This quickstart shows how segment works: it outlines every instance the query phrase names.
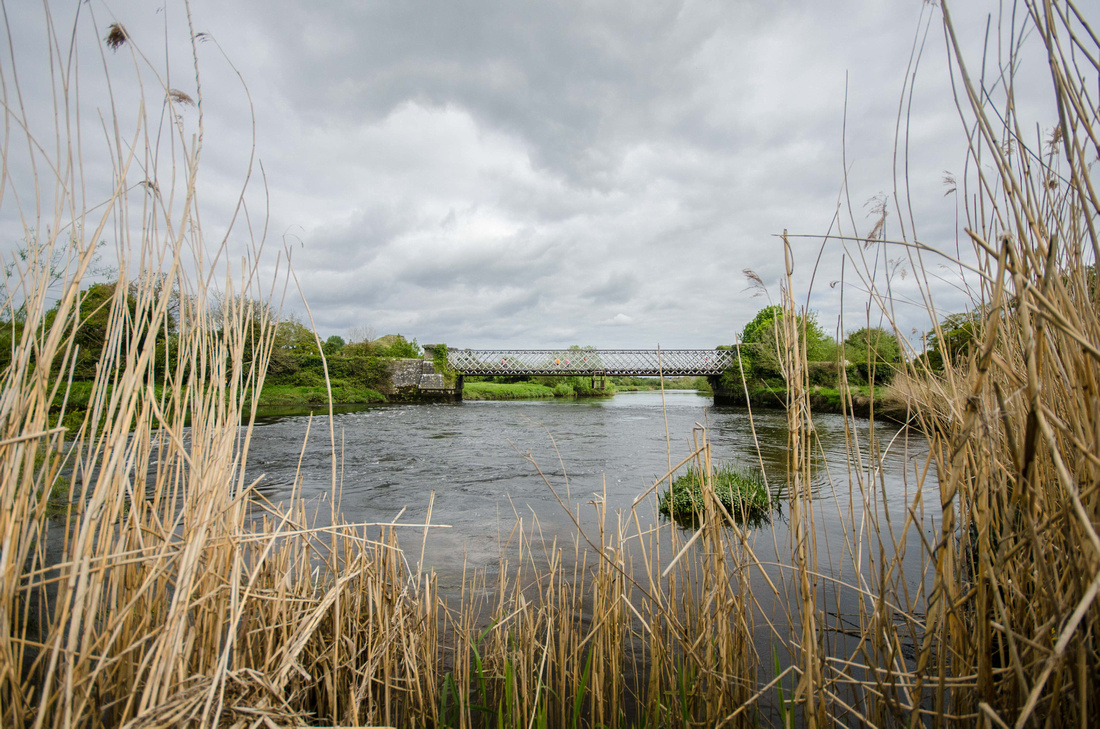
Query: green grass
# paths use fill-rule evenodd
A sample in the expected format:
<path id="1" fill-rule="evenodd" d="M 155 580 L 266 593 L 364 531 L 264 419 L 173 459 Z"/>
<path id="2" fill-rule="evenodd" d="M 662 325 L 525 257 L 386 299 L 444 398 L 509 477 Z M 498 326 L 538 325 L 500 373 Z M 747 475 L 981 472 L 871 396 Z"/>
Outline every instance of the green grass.
<path id="1" fill-rule="evenodd" d="M 463 400 L 499 400 L 522 399 L 552 398 L 556 396 L 555 390 L 547 386 L 530 382 L 509 383 L 473 382 L 465 382 L 463 389 Z"/>
<path id="2" fill-rule="evenodd" d="M 622 376 L 610 378 L 617 391 L 649 391 L 661 389 L 661 382 L 659 378 L 653 377 L 639 377 Z M 710 386 L 706 377 L 694 377 L 687 376 L 683 377 L 664 378 L 664 390 L 695 390 L 705 392 L 710 392 Z"/>
<path id="3" fill-rule="evenodd" d="M 768 521 L 774 504 L 761 473 L 730 465 L 721 465 L 715 471 L 713 477 L 713 488 L 718 499 L 729 513 L 739 522 L 753 525 Z M 703 479 L 698 469 L 692 466 L 688 471 L 674 480 L 671 488 L 660 497 L 659 506 L 660 513 L 682 522 L 696 522 L 705 512 L 705 502 L 703 488 Z"/>

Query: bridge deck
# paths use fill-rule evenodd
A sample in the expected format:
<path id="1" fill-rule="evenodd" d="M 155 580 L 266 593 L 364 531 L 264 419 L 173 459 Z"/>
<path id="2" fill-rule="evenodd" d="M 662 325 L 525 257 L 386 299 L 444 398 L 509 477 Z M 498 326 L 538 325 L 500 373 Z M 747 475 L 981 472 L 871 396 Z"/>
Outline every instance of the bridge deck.
<path id="1" fill-rule="evenodd" d="M 505 375 L 586 375 L 631 376 L 677 376 L 718 375 L 737 364 L 732 350 L 621 350 L 599 349 L 491 350 L 453 349 L 448 351 L 448 364 L 459 374 L 484 376 Z"/>

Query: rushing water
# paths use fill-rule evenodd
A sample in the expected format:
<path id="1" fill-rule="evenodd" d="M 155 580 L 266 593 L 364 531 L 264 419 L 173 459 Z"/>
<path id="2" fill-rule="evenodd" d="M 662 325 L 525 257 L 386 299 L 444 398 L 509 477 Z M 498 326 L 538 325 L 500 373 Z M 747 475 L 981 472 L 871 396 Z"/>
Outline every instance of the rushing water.
<path id="1" fill-rule="evenodd" d="M 430 531 L 425 562 L 439 573 L 442 585 L 452 584 L 464 562 L 492 570 L 500 555 L 500 544 L 520 516 L 530 525 L 537 520 L 543 538 L 571 542 L 576 528 L 554 494 L 586 511 L 585 502 L 605 496 L 610 512 L 629 511 L 632 502 L 670 468 L 692 452 L 696 429 L 706 427 L 714 459 L 748 465 L 762 464 L 775 493 L 786 486 L 787 425 L 782 410 L 760 411 L 714 406 L 709 397 L 686 391 L 622 393 L 608 399 L 517 401 L 419 405 L 392 405 L 341 409 L 333 420 L 340 511 L 348 522 L 424 523 L 433 496 L 432 524 L 446 525 Z M 856 422 L 854 432 L 864 453 L 871 435 L 885 452 L 882 469 L 868 480 L 865 454 L 862 468 L 841 415 L 818 415 L 814 420 L 818 453 L 813 484 L 820 563 L 841 571 L 846 561 L 843 523 L 861 510 L 860 481 L 871 483 L 880 512 L 903 517 L 928 451 L 922 440 L 886 423 Z M 289 500 L 297 476 L 303 498 L 317 500 L 320 513 L 329 511 L 324 502 L 333 497 L 332 454 L 327 410 L 316 414 L 273 414 L 260 418 L 249 454 L 249 476 L 263 475 L 260 488 L 272 502 Z M 776 561 L 775 551 L 783 552 L 787 539 L 785 510 L 764 539 L 757 536 L 755 549 L 763 561 Z M 419 556 L 422 531 L 416 530 L 402 538 L 402 545 Z M 638 510 L 642 519 L 660 520 L 651 507 Z M 915 555 L 919 535 L 913 530 L 908 539 Z"/>

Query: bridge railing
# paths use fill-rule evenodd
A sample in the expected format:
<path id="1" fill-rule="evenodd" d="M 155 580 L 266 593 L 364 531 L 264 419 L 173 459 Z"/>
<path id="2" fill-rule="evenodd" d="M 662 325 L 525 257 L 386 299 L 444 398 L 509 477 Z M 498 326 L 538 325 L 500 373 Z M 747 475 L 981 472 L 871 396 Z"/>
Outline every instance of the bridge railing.
<path id="1" fill-rule="evenodd" d="M 672 350 L 551 349 L 529 350 L 490 350 L 450 349 L 448 353 L 448 363 L 456 372 L 467 375 L 493 376 L 502 375 L 586 375 L 603 374 L 611 376 L 677 376 L 718 375 L 736 364 L 735 353 L 730 350 L 710 349 Z"/>

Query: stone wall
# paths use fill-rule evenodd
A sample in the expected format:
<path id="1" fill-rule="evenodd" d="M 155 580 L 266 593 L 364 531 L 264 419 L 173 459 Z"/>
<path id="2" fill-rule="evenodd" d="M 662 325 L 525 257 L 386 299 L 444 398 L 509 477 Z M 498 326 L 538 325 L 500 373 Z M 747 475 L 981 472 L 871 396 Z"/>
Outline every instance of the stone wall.
<path id="1" fill-rule="evenodd" d="M 391 400 L 415 400 L 426 399 L 461 400 L 461 380 L 452 388 L 447 387 L 442 373 L 436 373 L 434 362 L 430 359 L 396 359 L 386 361 L 389 377 L 381 391 Z"/>
<path id="2" fill-rule="evenodd" d="M 392 392 L 384 393 L 389 394 L 405 389 L 419 387 L 420 379 L 423 372 L 424 361 L 420 359 L 395 359 L 387 362 Z"/>

